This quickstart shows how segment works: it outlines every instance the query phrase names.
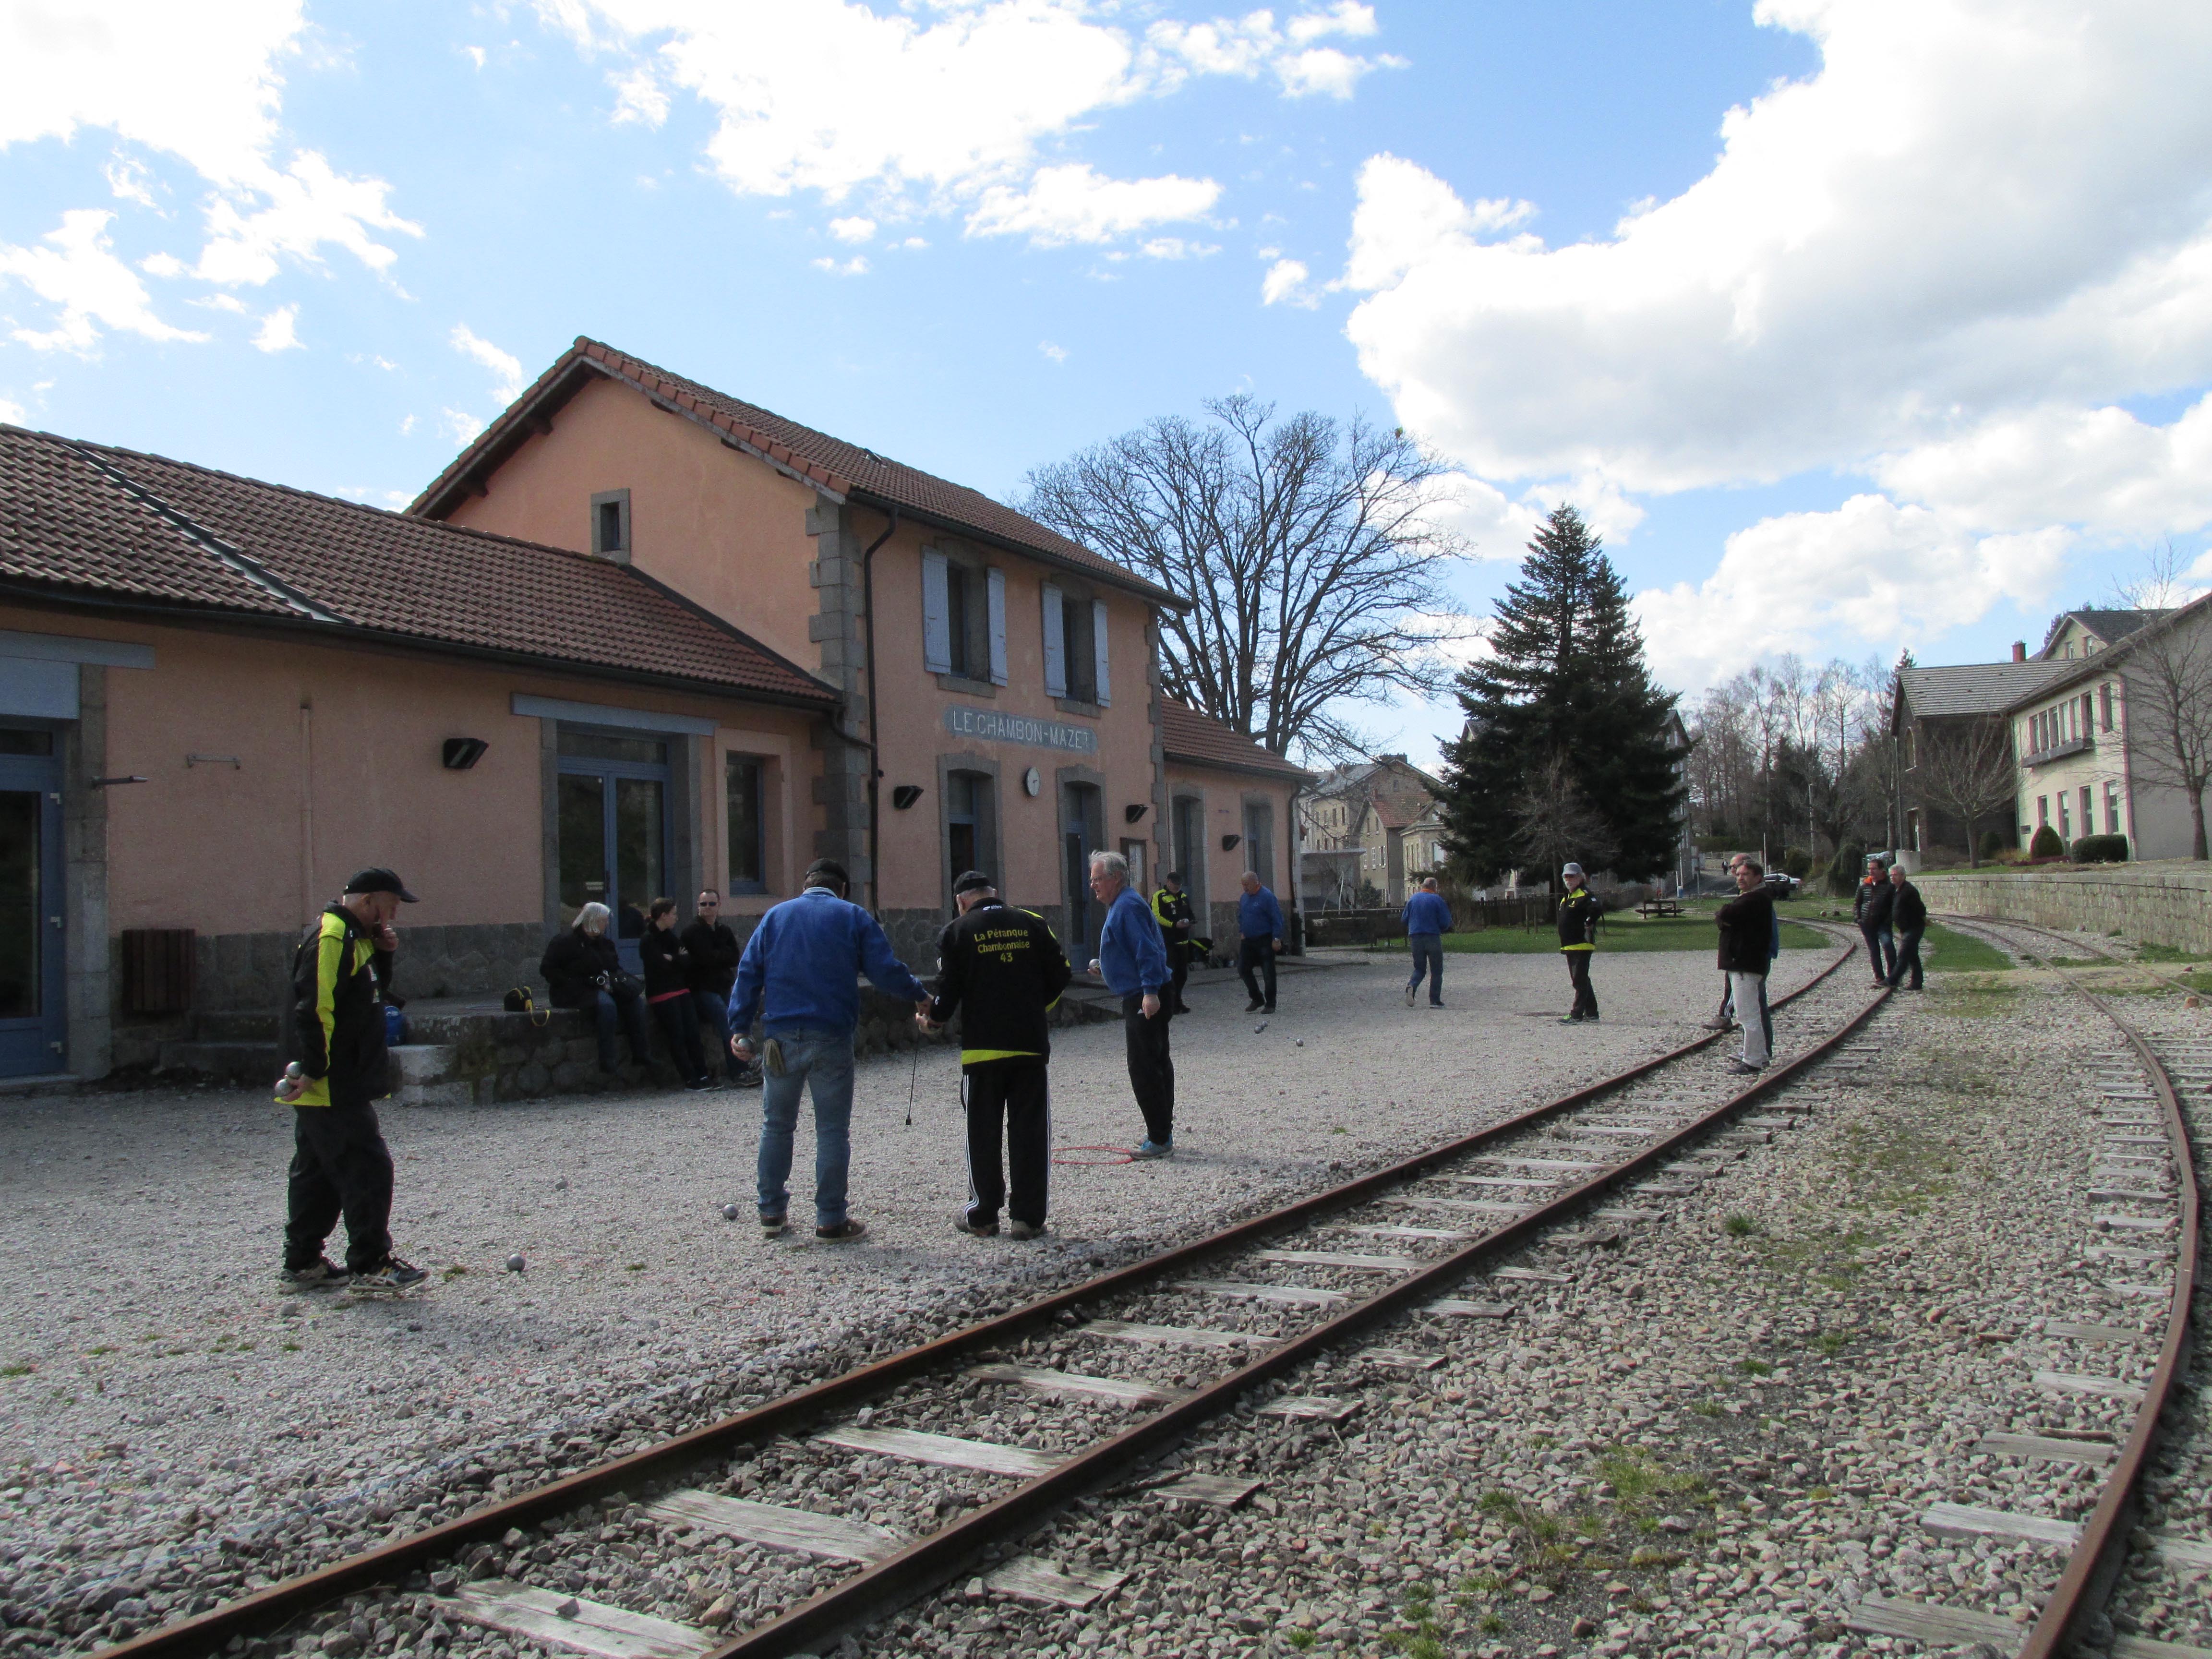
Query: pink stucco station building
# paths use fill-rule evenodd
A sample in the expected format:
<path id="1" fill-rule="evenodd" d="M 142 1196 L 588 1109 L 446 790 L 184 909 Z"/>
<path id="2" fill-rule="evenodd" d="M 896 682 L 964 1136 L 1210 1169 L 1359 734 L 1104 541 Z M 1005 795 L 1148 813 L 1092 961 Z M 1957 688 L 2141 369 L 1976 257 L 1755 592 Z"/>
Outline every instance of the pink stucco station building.
<path id="1" fill-rule="evenodd" d="M 839 857 L 916 968 L 927 972 L 957 870 L 993 869 L 1011 900 L 1048 914 L 1082 960 L 1099 924 L 1084 880 L 1090 850 L 1122 850 L 1150 881 L 1179 861 L 1218 916 L 1255 857 L 1289 908 L 1294 793 L 1307 775 L 1216 721 L 1164 702 L 1155 676 L 1158 615 L 1183 600 L 988 498 L 580 339 L 401 514 L 85 442 L 0 426 L 0 1077 L 104 1072 L 151 1057 L 156 1039 L 274 1006 L 297 932 L 357 866 L 390 864 L 414 885 L 399 988 L 411 995 L 481 995 L 531 981 L 544 939 L 590 899 L 608 902 L 633 933 L 650 897 L 717 885 L 738 927 L 793 891 L 812 858 Z"/>

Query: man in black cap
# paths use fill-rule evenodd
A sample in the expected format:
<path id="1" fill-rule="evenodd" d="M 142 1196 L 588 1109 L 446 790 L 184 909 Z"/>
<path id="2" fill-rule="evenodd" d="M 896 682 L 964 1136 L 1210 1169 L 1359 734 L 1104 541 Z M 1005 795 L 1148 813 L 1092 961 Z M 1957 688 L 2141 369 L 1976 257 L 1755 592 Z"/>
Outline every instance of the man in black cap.
<path id="1" fill-rule="evenodd" d="M 349 1285 L 356 1291 L 394 1291 L 421 1283 L 426 1273 L 392 1255 L 388 1226 L 394 1170 L 372 1103 L 391 1093 L 384 1004 L 398 939 L 392 924 L 400 903 L 416 902 L 393 871 L 378 867 L 356 872 L 295 952 L 291 1066 L 278 1085 L 276 1098 L 295 1109 L 295 1152 L 290 1165 L 283 1290 L 313 1290 Z M 324 1258 L 323 1244 L 343 1214 L 348 1235 L 347 1263 L 342 1269 Z"/>
<path id="2" fill-rule="evenodd" d="M 1195 916 L 1181 872 L 1170 872 L 1163 877 L 1163 885 L 1153 894 L 1152 910 L 1159 923 L 1171 971 L 1170 995 L 1167 998 L 1172 1015 L 1189 1014 L 1182 993 L 1188 979 L 1192 944 L 1194 938 Z"/>
<path id="3" fill-rule="evenodd" d="M 969 1203 L 955 1221 L 958 1230 L 977 1237 L 995 1236 L 1003 1200 L 1012 1237 L 1027 1241 L 1043 1232 L 1048 1200 L 1049 1013 L 1073 974 L 1057 939 L 1040 916 L 1002 903 L 988 875 L 971 870 L 957 878 L 953 892 L 961 914 L 939 936 L 939 985 L 930 1008 L 916 1020 L 925 1030 L 941 1026 L 962 1008 L 963 1090 L 968 1124 Z M 1000 1163 L 1002 1119 L 1010 1195 Z"/>

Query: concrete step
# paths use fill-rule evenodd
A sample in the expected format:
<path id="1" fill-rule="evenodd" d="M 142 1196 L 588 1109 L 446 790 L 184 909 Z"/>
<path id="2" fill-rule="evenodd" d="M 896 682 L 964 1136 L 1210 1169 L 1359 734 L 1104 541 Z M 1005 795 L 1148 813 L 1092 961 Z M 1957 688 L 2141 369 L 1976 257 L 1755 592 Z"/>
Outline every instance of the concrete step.
<path id="1" fill-rule="evenodd" d="M 158 1051 L 157 1069 L 161 1072 L 181 1071 L 210 1076 L 237 1083 L 272 1085 L 283 1068 L 275 1042 L 162 1042 Z"/>
<path id="2" fill-rule="evenodd" d="M 204 1042 L 230 1043 L 240 1042 L 274 1043 L 279 1037 L 279 1018 L 274 1011 L 257 1010 L 204 1012 L 193 1018 L 194 1039 Z"/>

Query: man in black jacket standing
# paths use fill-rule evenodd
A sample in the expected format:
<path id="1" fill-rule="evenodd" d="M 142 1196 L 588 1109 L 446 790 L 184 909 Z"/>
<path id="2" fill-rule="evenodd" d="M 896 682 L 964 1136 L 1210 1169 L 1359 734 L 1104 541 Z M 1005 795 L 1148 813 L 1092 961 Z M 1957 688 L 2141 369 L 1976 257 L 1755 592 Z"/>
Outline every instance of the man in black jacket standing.
<path id="1" fill-rule="evenodd" d="M 1729 976 L 1734 1006 L 1744 1033 L 1742 1051 L 1730 1069 L 1742 1074 L 1763 1071 L 1771 1057 L 1772 1026 L 1766 995 L 1766 976 L 1772 960 L 1771 950 L 1775 916 L 1771 890 L 1765 885 L 1764 868 L 1756 860 L 1745 859 L 1734 870 L 1739 896 L 1722 907 L 1716 916 L 1720 933 L 1717 966 Z"/>
<path id="2" fill-rule="evenodd" d="M 1563 1024 L 1597 1021 L 1601 1016 L 1589 975 L 1597 927 L 1604 908 L 1585 884 L 1585 874 L 1580 864 L 1570 862 L 1562 868 L 1565 890 L 1558 915 L 1559 948 L 1566 962 L 1575 996 L 1570 1014 L 1562 1019 Z"/>
<path id="3" fill-rule="evenodd" d="M 955 1226 L 975 1237 L 996 1236 L 1003 1202 L 1012 1237 L 1030 1240 L 1042 1233 L 1046 1217 L 1049 1147 L 1048 1017 L 1073 974 L 1060 944 L 1040 916 L 1002 904 L 988 874 L 972 870 L 957 878 L 954 891 L 961 914 L 939 936 L 939 985 L 927 1013 L 916 1016 L 925 1030 L 942 1025 L 963 1007 L 962 1054 L 970 1196 Z M 1002 1121 L 1006 1165 L 1000 1166 Z"/>
<path id="4" fill-rule="evenodd" d="M 1893 890 L 1878 856 L 1869 857 L 1865 874 L 1855 894 L 1854 916 L 1868 949 L 1875 984 L 1885 984 L 1896 965 L 1896 948 L 1892 927 Z"/>
<path id="5" fill-rule="evenodd" d="M 742 950 L 729 926 L 720 919 L 721 896 L 717 890 L 701 890 L 695 902 L 695 918 L 682 933 L 682 943 L 690 960 L 690 984 L 695 1010 L 702 1033 L 713 1033 L 730 1082 L 742 1082 L 746 1067 L 731 1051 L 726 1006 Z"/>
<path id="6" fill-rule="evenodd" d="M 1901 863 L 1890 870 L 1892 907 L 1890 919 L 1897 940 L 1895 963 L 1886 981 L 1891 988 L 1897 988 L 1910 968 L 1911 990 L 1923 989 L 1923 968 L 1919 950 L 1927 923 L 1927 910 L 1923 898 L 1910 880 Z"/>

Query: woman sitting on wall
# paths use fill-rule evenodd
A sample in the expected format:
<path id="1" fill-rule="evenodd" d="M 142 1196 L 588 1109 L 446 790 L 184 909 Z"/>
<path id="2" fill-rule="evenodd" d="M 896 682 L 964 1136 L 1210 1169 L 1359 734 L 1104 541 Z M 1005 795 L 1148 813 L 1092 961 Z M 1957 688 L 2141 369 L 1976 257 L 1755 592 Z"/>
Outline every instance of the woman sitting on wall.
<path id="1" fill-rule="evenodd" d="M 650 903 L 647 927 L 640 942 L 640 956 L 644 972 L 645 996 L 660 1024 L 672 1060 L 691 1091 L 714 1087 L 714 1079 L 704 1060 L 696 1013 L 690 995 L 691 958 L 675 928 L 677 904 L 672 897 L 659 897 Z"/>
<path id="2" fill-rule="evenodd" d="M 648 1064 L 649 1044 L 640 982 L 623 969 L 616 943 L 605 935 L 611 912 L 605 905 L 592 902 L 581 907 L 572 927 L 556 935 L 544 951 L 538 970 L 547 983 L 554 1007 L 592 1010 L 596 1018 L 600 1069 L 611 1074 L 617 1071 L 617 1029 L 627 1033 L 633 1059 L 642 1067 Z"/>

